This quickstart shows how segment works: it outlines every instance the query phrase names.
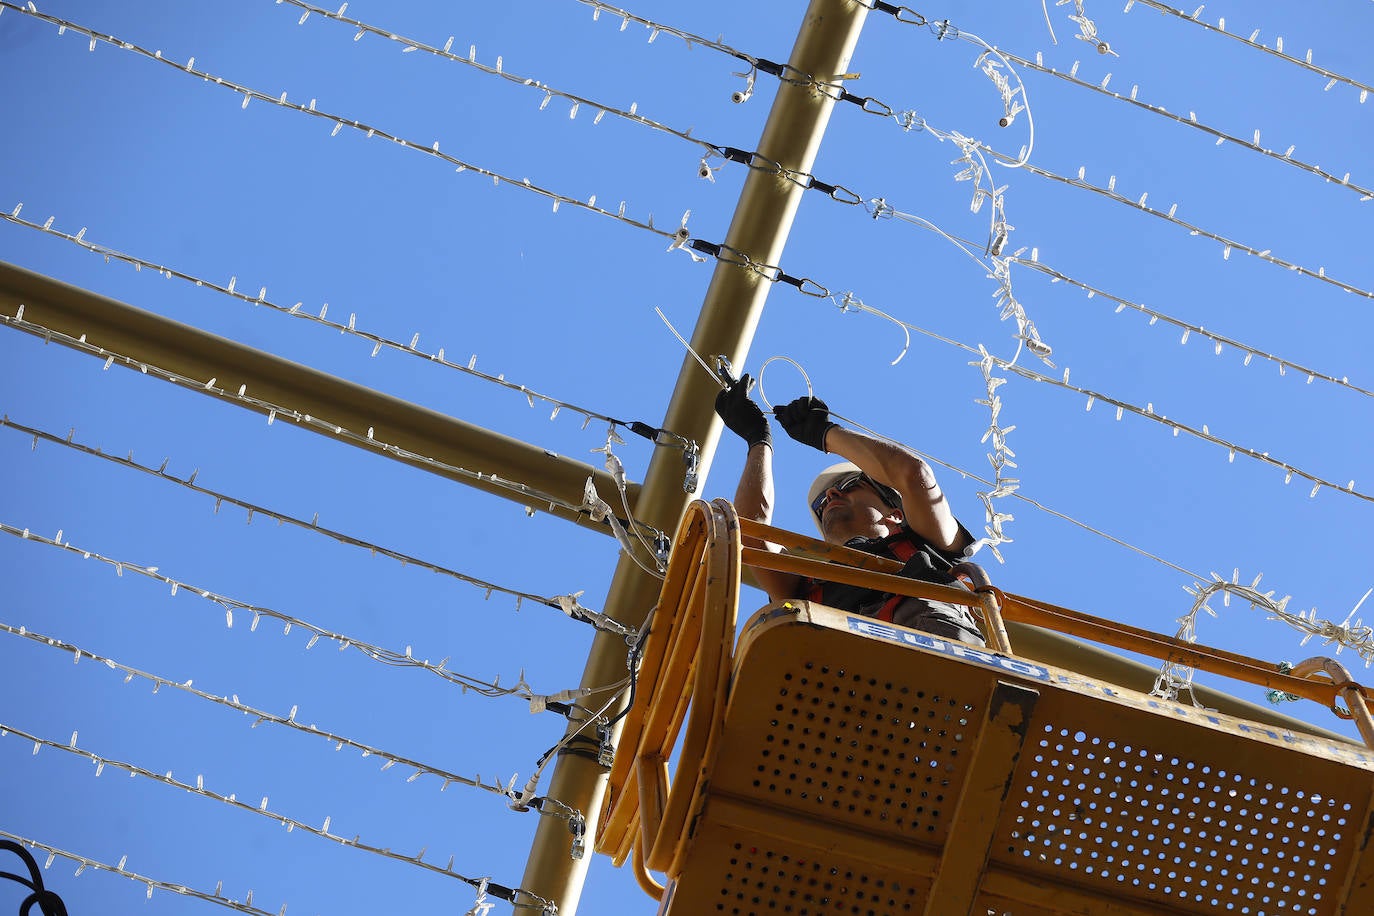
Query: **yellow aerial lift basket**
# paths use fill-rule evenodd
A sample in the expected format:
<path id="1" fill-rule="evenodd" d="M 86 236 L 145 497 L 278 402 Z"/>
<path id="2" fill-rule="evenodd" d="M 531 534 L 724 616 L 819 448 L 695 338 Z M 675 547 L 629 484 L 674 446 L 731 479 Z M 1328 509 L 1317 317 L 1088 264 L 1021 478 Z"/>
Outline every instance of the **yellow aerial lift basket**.
<path id="1" fill-rule="evenodd" d="M 1374 914 L 1374 853 L 1370 853 L 1374 753 L 1359 745 L 1174 703 L 1012 654 L 1002 616 L 1259 683 L 1350 711 L 1368 744 L 1374 737 L 1364 689 L 1330 660 L 1312 659 L 1285 676 L 1275 666 L 1001 593 L 975 577 L 973 592 L 892 576 L 895 563 L 738 519 L 729 502 L 693 503 L 679 529 L 663 589 L 642 648 L 636 702 L 626 716 L 596 845 L 619 865 L 630 859 L 642 886 L 661 901 L 660 916 L 898 916 L 902 914 L 1044 916 L 1051 914 Z M 741 564 L 796 572 L 972 605 L 981 613 L 993 648 L 982 649 L 803 601 L 775 603 L 751 617 L 733 647 Z M 741 535 L 812 551 L 825 559 L 809 559 L 741 546 Z M 667 761 L 682 737 L 677 777 L 670 780 Z M 649 871 L 667 874 L 666 889 Z"/>

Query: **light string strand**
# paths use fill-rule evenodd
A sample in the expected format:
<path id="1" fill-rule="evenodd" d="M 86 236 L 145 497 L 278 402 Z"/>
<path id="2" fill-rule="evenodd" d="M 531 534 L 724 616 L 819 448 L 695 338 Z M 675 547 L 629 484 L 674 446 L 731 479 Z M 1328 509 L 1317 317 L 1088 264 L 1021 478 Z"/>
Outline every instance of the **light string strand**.
<path id="1" fill-rule="evenodd" d="M 1292 156 L 1295 146 L 1290 146 L 1286 152 L 1281 154 L 1259 143 L 1260 130 L 1255 131 L 1250 141 L 1210 126 L 1198 120 L 1191 111 L 1187 118 L 1171 112 L 1161 105 L 1153 105 L 1137 100 L 1138 86 L 1134 86 L 1128 96 L 1105 88 L 1111 77 L 1110 73 L 1098 84 L 1079 79 L 1077 73 L 1079 62 L 1075 62 L 1067 73 L 1043 65 L 1043 55 L 1037 52 L 1036 61 L 1030 61 L 1004 49 L 998 49 L 1011 61 L 1029 69 L 1057 77 L 1069 83 L 1126 103 L 1198 130 L 1216 138 L 1217 145 L 1229 142 L 1317 176 L 1328 182 L 1342 186 L 1361 194 L 1361 201 L 1371 200 L 1371 191 L 1350 183 L 1348 171 L 1343 177 Z"/>
<path id="2" fill-rule="evenodd" d="M 494 886 L 480 878 L 469 877 L 453 870 L 453 856 L 445 867 L 423 860 L 428 848 L 422 848 L 417 855 L 408 855 L 364 842 L 358 834 L 349 838 L 329 832 L 332 817 L 326 816 L 321 827 L 314 827 L 299 820 L 276 812 L 267 807 L 268 797 L 264 795 L 258 806 L 238 800 L 235 794 L 224 795 L 205 788 L 203 777 L 198 774 L 194 784 L 184 782 L 174 777 L 171 772 L 157 773 L 137 765 L 99 756 L 77 745 L 77 732 L 73 732 L 70 741 L 65 744 L 37 736 L 5 723 L 0 723 L 0 737 L 13 735 L 33 743 L 35 756 L 41 748 L 50 748 L 89 760 L 95 764 L 95 776 L 99 776 L 107 766 L 117 770 L 224 804 L 232 808 L 277 821 L 290 832 L 297 830 L 331 841 L 343 846 L 397 861 L 457 880 L 476 888 L 480 886 L 488 893 L 492 893 Z M 521 888 L 507 889 L 510 894 L 501 898 L 513 902 L 521 895 L 547 909 L 553 904 Z"/>
<path id="3" fill-rule="evenodd" d="M 1228 460 L 1233 461 L 1237 453 L 1284 471 L 1286 485 L 1295 475 L 1314 484 L 1309 496 L 1314 497 L 1323 486 L 1368 502 L 1374 502 L 1374 496 L 1356 489 L 1354 479 L 1343 485 L 1310 473 L 1288 462 L 1272 457 L 1269 453 L 1235 443 L 1211 433 L 1206 423 L 1199 428 L 1169 418 L 1154 411 L 1152 402 L 1143 408 L 1087 388 L 1069 383 L 1067 369 L 1062 378 L 1056 378 L 999 360 L 1003 368 L 1034 382 L 1046 383 L 1087 397 L 1086 409 L 1090 411 L 1095 402 L 1100 401 L 1115 407 L 1117 419 L 1128 412 L 1142 418 L 1152 420 L 1172 429 L 1175 436 L 1182 432 L 1198 439 L 1228 449 Z"/>
<path id="4" fill-rule="evenodd" d="M 1328 91 L 1340 82 L 1359 90 L 1359 102 L 1364 104 L 1374 87 L 1312 63 L 1312 52 L 1309 48 L 1304 59 L 1284 53 L 1282 37 L 1276 37 L 1276 46 L 1272 48 L 1256 40 L 1261 30 L 1256 28 L 1248 38 L 1226 30 L 1224 17 L 1219 18 L 1218 24 L 1214 26 L 1200 18 L 1203 9 L 1200 5 L 1195 12 L 1190 14 L 1157 0 L 1127 0 L 1123 12 L 1129 13 L 1137 3 L 1201 27 L 1214 34 L 1222 35 L 1278 58 L 1327 79 L 1324 91 Z"/>
<path id="5" fill-rule="evenodd" d="M 1087 15 L 1083 0 L 1056 0 L 1056 6 L 1063 6 L 1072 2 L 1075 8 L 1073 13 L 1066 17 L 1078 26 L 1079 32 L 1074 37 L 1094 45 L 1099 54 L 1110 54 L 1114 56 L 1120 56 L 1111 49 L 1110 45 L 1099 37 L 1095 22 Z M 1052 40 L 1056 45 L 1058 44 L 1048 10 L 1047 0 L 1042 0 L 1042 7 Z"/>
<path id="6" fill-rule="evenodd" d="M 498 54 L 494 68 L 476 60 L 476 45 L 470 45 L 467 57 L 452 53 L 453 36 L 440 48 L 345 15 L 347 3 L 336 13 L 300 0 L 278 0 L 278 4 L 286 4 L 305 11 L 297 23 L 302 26 L 312 13 L 356 27 L 355 42 L 365 34 L 372 34 L 404 46 L 402 53 L 419 51 L 474 68 L 484 73 L 543 93 L 542 111 L 554 97 L 570 102 L 569 118 L 575 118 L 582 105 L 595 109 L 594 124 L 607 114 L 668 135 L 695 145 L 704 151 L 698 170 L 699 177 L 714 182 L 714 172 L 720 168 L 709 166 L 709 159 L 719 158 L 743 164 L 748 168 L 779 176 L 806 189 L 818 189 L 840 203 L 858 205 L 862 199 L 847 188 L 822 182 L 811 174 L 790 169 L 758 153 L 711 142 L 692 136 L 691 129 L 678 129 L 640 114 L 636 102 L 625 109 L 592 98 L 556 88 L 538 80 L 513 73 L 505 69 L 502 58 Z M 754 73 L 759 66 L 790 69 L 687 32 L 635 17 L 660 32 L 667 30 L 689 43 L 708 45 L 750 63 Z M 789 81 L 806 83 L 834 95 L 834 88 L 808 76 L 803 79 L 798 76 Z M 735 102 L 745 102 L 752 93 L 753 78 L 750 74 L 747 91 L 736 93 Z"/>
<path id="7" fill-rule="evenodd" d="M 1291 464 L 1270 457 L 1268 453 L 1234 443 L 1213 435 L 1205 423 L 1200 429 L 1170 419 L 1155 412 L 1151 403 L 1143 408 L 1092 390 L 1069 384 L 1067 368 L 1060 379 L 1019 367 L 1013 361 L 996 360 L 1004 369 L 1014 372 L 1033 381 L 1042 382 L 1087 396 L 1087 409 L 1091 410 L 1094 403 L 1099 400 L 1116 407 L 1118 420 L 1124 411 L 1153 420 L 1173 429 L 1176 436 L 1180 431 L 1227 449 L 1231 461 L 1237 452 L 1258 461 L 1277 467 L 1285 471 L 1285 485 L 1295 474 L 1315 484 L 1309 496 L 1314 496 L 1324 486 L 1369 501 L 1374 501 L 1374 497 L 1355 489 L 1353 479 L 1342 485 L 1302 470 Z M 909 323 L 886 313 L 871 309 L 864 309 L 900 326 L 907 332 L 914 331 L 982 357 L 982 350 Z M 894 214 L 943 235 L 976 260 L 982 261 L 963 244 L 923 218 L 894 212 Z"/>
<path id="8" fill-rule="evenodd" d="M 126 571 L 169 585 L 173 597 L 182 589 L 224 609 L 226 628 L 232 628 L 236 611 L 252 614 L 249 631 L 254 633 L 263 617 L 283 623 L 283 635 L 288 635 L 294 627 L 312 634 L 305 647 L 308 651 L 321 639 L 336 643 L 340 651 L 352 648 L 374 661 L 393 667 L 411 667 L 425 670 L 460 688 L 465 695 L 469 691 L 486 698 L 513 696 L 529 701 L 536 696 L 524 677 L 523 669 L 515 687 L 502 687 L 498 677 L 490 682 L 449 670 L 446 658 L 437 664 L 414 657 L 409 646 L 402 652 L 388 649 L 332 631 L 297 617 L 266 607 L 244 602 L 162 574 L 158 568 L 117 559 L 78 547 L 62 539 L 63 531 L 59 530 L 54 538 L 49 538 L 27 529 L 0 522 L 0 532 L 28 541 L 52 547 L 109 565 L 121 579 Z M 581 696 L 586 687 L 564 692 L 572 696 Z"/>
<path id="9" fill-rule="evenodd" d="M 1180 343 L 1185 343 L 1193 333 L 1211 341 L 1218 356 L 1227 345 L 1246 354 L 1243 365 L 1247 365 L 1256 357 L 1275 363 L 1283 376 L 1290 369 L 1307 376 L 1309 382 L 1319 379 L 1364 395 L 1374 395 L 1374 391 L 1350 383 L 1348 376 L 1338 376 L 1317 370 L 1218 333 L 1155 310 L 1073 278 L 1040 261 L 1038 249 L 1032 248 L 1029 259 L 1021 256 L 1027 250 L 1023 248 L 1003 259 L 1009 264 L 1016 264 L 1036 270 L 1049 276 L 1052 282 L 1062 282 L 1082 288 L 1090 299 L 1099 296 L 1118 304 L 1117 313 L 1128 307 L 1149 316 L 1151 325 L 1163 321 L 1185 331 Z M 880 198 L 872 201 L 867 209 L 874 218 L 898 218 L 941 235 L 992 273 L 998 257 L 991 257 L 992 266 L 971 250 L 973 243 L 951 235 L 924 218 L 897 210 Z M 871 309 L 861 309 L 891 320 L 891 315 Z"/>
<path id="10" fill-rule="evenodd" d="M 0 212 L 1 220 L 64 240 L 104 258 L 106 262 L 117 261 L 133 266 L 135 271 L 152 270 L 167 278 L 175 278 L 255 306 L 259 306 L 367 341 L 372 344 L 371 356 L 375 358 L 383 349 L 404 353 L 521 394 L 533 409 L 538 401 L 553 407 L 549 419 L 553 421 L 564 409 L 583 416 L 583 430 L 594 419 L 618 425 L 659 445 L 668 445 L 694 452 L 696 444 L 668 430 L 655 428 L 640 421 L 625 421 L 542 393 L 507 380 L 504 374 L 493 375 L 477 369 L 477 355 L 472 355 L 466 364 L 446 359 L 444 347 L 432 353 L 419 348 L 420 333 L 414 334 L 408 344 L 357 328 L 357 313 L 350 312 L 347 323 L 327 319 L 329 305 L 324 303 L 318 312 L 303 309 L 301 301 L 287 307 L 268 298 L 265 285 L 255 296 L 237 289 L 237 276 L 231 277 L 227 284 L 221 284 L 86 240 L 84 227 L 75 235 L 53 228 L 54 216 L 40 224 L 20 217 L 24 205 L 21 201 L 8 214 Z"/>
<path id="11" fill-rule="evenodd" d="M 1191 235 L 1209 238 L 1223 244 L 1223 258 L 1228 260 L 1233 248 L 1302 275 L 1330 283 L 1348 292 L 1374 299 L 1374 292 L 1328 277 L 1324 266 L 1315 270 L 1272 256 L 1272 249 L 1260 249 L 1236 241 L 1176 217 L 1178 203 L 1173 203 L 1167 212 L 1147 206 L 1148 192 L 1135 199 L 1129 198 L 1116 191 L 1116 175 L 1111 175 L 1105 188 L 1085 181 L 1086 168 L 1081 166 L 1075 179 L 1024 161 L 1024 157 L 1012 157 L 993 148 L 975 138 L 967 137 L 957 132 L 939 130 L 913 111 L 901 112 L 903 127 L 929 133 L 940 140 L 951 140 L 962 150 L 964 158 L 956 161 L 970 163 L 969 168 L 955 180 L 972 178 L 981 186 L 981 174 L 971 157 L 986 154 L 1002 164 L 1018 167 L 1034 175 L 1094 193 L 1134 210 L 1140 211 L 1187 229 Z M 994 200 L 994 225 L 1000 212 L 1004 188 L 983 189 L 978 192 Z M 994 253 L 1005 242 L 1006 234 L 993 232 L 987 249 Z M 1365 200 L 1374 199 L 1374 191 L 1346 182 L 1346 186 L 1364 195 Z"/>
<path id="12" fill-rule="evenodd" d="M 624 31 L 632 21 L 649 29 L 648 43 L 653 43 L 660 34 L 667 34 L 682 40 L 688 47 L 701 46 L 724 53 L 755 66 L 759 64 L 762 60 L 727 44 L 722 39 L 712 40 L 685 30 L 648 19 L 600 0 L 574 0 L 593 9 L 593 21 L 599 20 L 601 12 L 608 12 L 621 19 L 620 31 Z"/>
<path id="13" fill-rule="evenodd" d="M 223 881 L 219 882 L 214 892 L 201 891 L 186 886 L 152 878 L 125 868 L 128 856 L 123 856 L 115 866 L 94 859 L 0 829 L 0 836 L 30 848 L 49 853 L 43 869 L 48 870 L 58 857 L 78 864 L 74 876 L 78 876 L 88 868 L 109 873 L 146 886 L 149 900 L 155 889 L 216 904 L 222 907 L 253 916 L 285 916 L 286 903 L 276 914 L 253 905 L 253 893 L 250 889 L 242 902 L 223 895 Z"/>
<path id="14" fill-rule="evenodd" d="M 322 535 L 337 542 L 367 550 L 370 554 L 383 556 L 400 562 L 402 566 L 412 566 L 464 582 L 484 592 L 487 599 L 494 591 L 515 597 L 515 610 L 519 611 L 524 601 L 529 601 L 559 610 L 598 629 L 624 636 L 634 633 L 633 629 L 605 615 L 580 606 L 576 601 L 582 590 L 573 594 L 547 597 L 500 585 L 320 525 L 317 514 L 309 521 L 196 484 L 198 469 L 185 480 L 167 472 L 168 458 L 157 468 L 134 461 L 132 454 L 121 457 L 75 440 L 75 429 L 71 430 L 65 437 L 11 420 L 6 414 L 0 417 L 0 426 L 32 437 L 32 450 L 36 451 L 38 442 L 43 441 L 150 475 L 215 500 L 214 510 L 217 514 L 222 504 L 229 504 L 246 510 L 248 522 L 260 517 Z M 567 609 L 570 600 L 576 613 Z"/>
<path id="15" fill-rule="evenodd" d="M 1175 216 L 1179 204 L 1173 203 L 1166 212 L 1147 205 L 1148 192 L 1143 193 L 1136 199 L 1129 198 L 1116 191 L 1116 175 L 1110 176 L 1107 185 L 1103 187 L 1087 182 L 1084 177 L 1087 169 L 1080 167 L 1077 177 L 1069 177 L 1028 164 L 1023 168 L 1033 174 L 1102 196 L 1141 212 L 1188 230 L 1190 235 L 1208 238 L 1223 245 L 1223 259 L 1229 260 L 1233 249 L 1306 277 L 1328 283 L 1346 292 L 1374 299 L 1374 291 L 1339 280 L 1328 275 L 1324 266 L 1313 269 L 1273 256 L 1270 249 L 1260 249 L 1203 228 Z"/>
<path id="16" fill-rule="evenodd" d="M 1323 486 L 1368 501 L 1374 501 L 1374 496 L 1355 489 L 1353 480 L 1341 485 L 1303 470 L 1290 463 L 1271 457 L 1268 453 L 1235 443 L 1211 433 L 1207 423 L 1199 428 L 1176 421 L 1155 412 L 1152 404 L 1140 407 L 1093 390 L 1069 383 L 1067 368 L 1062 377 L 1049 376 L 1013 364 L 1009 361 L 993 357 L 994 362 L 1004 370 L 1013 372 L 1031 381 L 1043 383 L 1079 394 L 1087 397 L 1087 411 L 1098 401 L 1117 407 L 1117 420 L 1126 412 L 1159 423 L 1173 430 L 1175 437 L 1181 432 L 1226 449 L 1231 461 L 1237 453 L 1285 471 L 1285 485 L 1296 475 L 1314 484 L 1309 497 L 1314 497 Z M 905 328 L 982 357 L 984 351 L 910 323 L 888 317 L 899 322 Z"/>
<path id="17" fill-rule="evenodd" d="M 1306 376 L 1309 381 L 1320 380 L 1366 396 L 1374 396 L 1374 391 L 1351 383 L 1348 376 L 1337 376 L 1307 367 L 1280 356 L 1262 350 L 1227 336 L 1158 311 L 1142 304 L 1124 298 L 1067 275 L 1037 259 L 1039 252 L 1033 249 L 1030 259 L 1017 255 L 1010 258 L 1013 263 L 1039 272 L 1049 277 L 1051 282 L 1062 282 L 1083 290 L 1088 298 L 1100 297 L 1118 305 L 1115 311 L 1119 313 L 1128 308 L 1150 317 L 1150 325 L 1162 322 L 1184 331 L 1183 343 L 1192 335 L 1211 341 L 1215 352 L 1218 356 L 1226 346 L 1245 353 L 1244 365 L 1248 365 L 1256 357 L 1278 365 L 1280 375 L 1285 375 L 1289 369 Z"/>
<path id="18" fill-rule="evenodd" d="M 298 707 L 293 705 L 289 714 L 285 716 L 255 708 L 241 702 L 236 694 L 225 696 L 212 694 L 194 687 L 192 680 L 180 682 L 121 664 L 110 658 L 87 650 L 68 642 L 23 627 L 0 622 L 1 631 L 71 655 L 74 664 L 87 659 L 125 675 L 123 682 L 128 685 L 135 677 L 153 684 L 153 693 L 159 692 L 162 687 L 168 687 L 253 717 L 252 729 L 266 722 L 324 739 L 335 746 L 336 752 L 346 746 L 360 751 L 363 757 L 376 757 L 385 762 L 380 771 L 385 771 L 398 764 L 416 771 L 406 779 L 407 784 L 414 782 L 422 776 L 431 775 L 441 780 L 440 791 L 444 791 L 452 784 L 483 790 L 514 801 L 516 797 L 513 787 L 518 777 L 513 775 L 507 783 L 484 781 L 481 775 L 467 777 L 387 751 L 318 727 L 296 721 Z M 567 820 L 568 816 L 557 811 L 541 813 Z M 533 805 L 528 802 L 514 810 L 530 810 Z"/>
<path id="19" fill-rule="evenodd" d="M 1193 644 L 1197 641 L 1197 614 L 1202 610 L 1215 619 L 1219 616 L 1207 601 L 1221 593 L 1223 605 L 1229 607 L 1231 597 L 1235 595 L 1255 610 L 1263 611 L 1268 619 L 1281 621 L 1304 634 L 1299 645 L 1305 645 L 1313 638 L 1319 638 L 1324 646 L 1335 645 L 1337 655 L 1345 648 L 1352 649 L 1364 662 L 1367 669 L 1374 661 L 1374 629 L 1355 616 L 1371 592 L 1367 592 L 1339 624 L 1317 618 L 1315 608 L 1296 614 L 1286 610 L 1292 596 L 1275 599 L 1275 590 L 1260 591 L 1261 573 L 1248 585 L 1242 584 L 1238 567 L 1229 581 L 1215 572 L 1204 586 L 1198 579 L 1184 589 L 1194 600 L 1191 609 L 1176 621 L 1180 625 L 1175 637 Z M 1202 705 L 1193 693 L 1194 668 L 1166 661 L 1156 678 L 1151 694 L 1171 700 L 1177 700 L 1186 692 L 1194 706 Z M 1290 695 L 1270 691 L 1269 700 L 1276 702 Z"/>
<path id="20" fill-rule="evenodd" d="M 540 108 L 544 108 L 554 97 L 572 103 L 569 118 L 575 118 L 582 105 L 597 111 L 592 123 L 599 123 L 605 113 L 696 144 L 709 150 L 713 145 L 692 136 L 690 130 L 680 130 L 640 114 L 636 103 L 627 110 L 575 93 L 556 88 L 539 80 L 513 73 L 505 69 L 502 57 L 498 54 L 495 67 L 477 61 L 476 45 L 470 45 L 467 56 L 452 53 L 454 39 L 451 35 L 441 48 L 346 15 L 348 4 L 344 3 L 338 11 L 332 11 L 301 0 L 276 0 L 277 5 L 286 5 L 305 11 L 296 24 L 303 25 L 312 14 L 356 28 L 355 43 L 365 35 L 372 35 L 403 46 L 403 53 L 420 52 L 469 67 L 491 76 L 495 76 L 519 86 L 529 87 L 542 93 L 545 99 Z"/>
<path id="21" fill-rule="evenodd" d="M 681 227 L 676 231 L 666 231 L 655 226 L 652 214 L 644 221 L 625 215 L 626 204 L 622 201 L 618 212 L 596 206 L 596 194 L 585 201 L 555 192 L 525 178 L 519 179 L 467 162 L 440 151 L 438 140 L 428 145 L 412 141 L 373 126 L 319 109 L 313 99 L 307 104 L 288 102 L 284 91 L 280 96 L 273 96 L 196 68 L 193 56 L 184 66 L 163 56 L 160 51 L 151 51 L 108 34 L 97 32 L 67 20 L 41 13 L 34 8 L 20 6 L 8 0 L 0 0 L 0 6 L 57 26 L 60 32 L 70 30 L 89 38 L 92 50 L 97 43 L 106 43 L 222 87 L 243 96 L 243 107 L 255 100 L 334 123 L 333 136 L 346 127 L 372 137 L 388 140 L 404 148 L 429 155 L 456 167 L 457 172 L 468 171 L 490 178 L 497 187 L 502 184 L 526 190 L 551 200 L 554 213 L 564 204 L 616 220 L 652 233 L 671 242 L 669 250 L 681 249 L 688 236 L 685 226 L 690 210 L 684 215 Z"/>
<path id="22" fill-rule="evenodd" d="M 498 476 L 455 466 L 377 439 L 372 428 L 364 435 L 293 409 L 248 395 L 243 384 L 237 393 L 216 387 L 216 377 L 203 383 L 168 370 L 89 344 L 83 335 L 75 338 L 23 318 L 24 306 L 20 304 L 14 316 L 0 315 L 0 324 L 90 355 L 102 358 L 107 369 L 116 362 L 162 380 L 227 402 L 249 407 L 266 415 L 269 426 L 279 417 L 373 451 L 461 478 L 483 482 L 520 495 L 526 502 L 526 512 L 532 515 L 538 505 L 561 508 L 580 514 L 588 512 L 585 506 L 574 504 L 537 490 L 525 484 Z M 621 524 L 639 526 L 656 539 L 664 536 L 663 532 L 632 519 Z"/>

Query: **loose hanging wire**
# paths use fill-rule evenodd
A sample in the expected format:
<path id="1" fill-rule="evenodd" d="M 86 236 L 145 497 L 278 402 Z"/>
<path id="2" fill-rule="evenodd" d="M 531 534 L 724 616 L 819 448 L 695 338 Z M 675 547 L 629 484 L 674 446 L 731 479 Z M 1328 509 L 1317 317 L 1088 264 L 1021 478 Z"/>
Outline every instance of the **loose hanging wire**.
<path id="1" fill-rule="evenodd" d="M 416 855 L 408 855 L 365 842 L 357 834 L 350 838 L 329 832 L 332 818 L 327 815 L 319 828 L 268 809 L 267 795 L 256 806 L 239 800 L 235 795 L 224 795 L 205 788 L 203 776 L 198 775 L 194 784 L 178 780 L 169 771 L 158 773 L 136 765 L 97 755 L 77 746 L 77 732 L 73 732 L 70 741 L 65 744 L 37 736 L 6 724 L 0 724 L 0 738 L 12 735 L 32 743 L 35 755 L 43 748 L 49 748 L 86 759 L 94 763 L 97 778 L 108 767 L 224 804 L 229 807 L 275 821 L 292 831 L 298 830 L 362 852 L 397 861 L 477 887 L 480 879 L 469 877 L 453 870 L 453 856 L 444 867 L 423 860 L 428 849 L 422 848 Z M 515 895 L 520 894 L 543 905 L 552 906 L 550 902 L 517 887 L 505 899 L 515 903 Z"/>
<path id="2" fill-rule="evenodd" d="M 65 904 L 59 895 L 45 887 L 42 874 L 33 857 L 22 845 L 8 840 L 0 840 L 0 851 L 9 852 L 19 856 L 25 867 L 28 877 L 9 872 L 0 872 L 0 878 L 7 879 L 28 888 L 30 892 L 20 904 L 20 912 L 25 916 L 36 903 L 43 916 L 68 916 Z"/>
<path id="3" fill-rule="evenodd" d="M 599 515 L 609 520 L 625 551 L 643 571 L 661 580 L 664 576 L 669 549 L 667 541 L 650 542 L 634 523 L 628 526 L 642 549 L 653 558 L 653 569 L 643 563 L 625 535 L 625 529 L 620 527 L 609 505 L 596 494 L 593 478 L 587 480 L 588 507 L 595 519 Z M 605 468 L 614 481 L 626 517 L 633 523 L 634 519 L 628 498 L 626 476 L 623 464 L 613 450 L 614 445 L 624 445 L 624 440 L 619 437 L 614 424 L 608 424 L 606 443 L 592 452 L 605 454 Z M 694 485 L 689 492 L 696 490 Z"/>
<path id="4" fill-rule="evenodd" d="M 1364 104 L 1374 87 L 1367 84 L 1316 65 L 1312 61 L 1313 51 L 1308 49 L 1304 58 L 1295 57 L 1284 52 L 1284 39 L 1277 36 L 1273 49 L 1257 40 L 1262 30 L 1256 28 L 1247 38 L 1240 34 L 1227 31 L 1225 18 L 1221 17 L 1215 27 L 1201 18 L 1203 7 L 1199 6 L 1192 15 L 1158 0 L 1127 0 L 1123 12 L 1129 13 L 1137 3 L 1187 22 L 1200 26 L 1211 33 L 1224 36 L 1326 78 L 1324 91 L 1328 91 L 1340 82 L 1359 90 L 1359 102 Z"/>
<path id="5" fill-rule="evenodd" d="M 251 729 L 269 723 L 324 739 L 338 751 L 345 747 L 361 751 L 363 757 L 376 757 L 383 761 L 382 772 L 398 765 L 415 770 L 405 781 L 410 784 L 423 776 L 433 776 L 441 781 L 440 792 L 454 784 L 493 793 L 513 801 L 516 795 L 512 790 L 516 777 L 505 783 L 497 781 L 487 782 L 480 774 L 468 777 L 405 757 L 312 725 L 296 721 L 298 706 L 293 705 L 287 716 L 255 708 L 241 702 L 237 695 L 217 696 L 194 687 L 191 680 L 180 682 L 125 665 L 62 640 L 22 627 L 0 622 L 0 631 L 54 649 L 72 657 L 74 663 L 87 659 L 124 675 L 123 681 L 126 685 L 136 678 L 151 683 L 155 694 L 165 687 L 180 691 L 252 717 Z M 554 707 L 557 697 L 541 697 L 541 702 L 550 708 Z M 540 812 L 568 819 L 565 814 Z M 533 806 L 527 802 L 524 811 Z"/>
<path id="6" fill-rule="evenodd" d="M 318 513 L 309 521 L 269 508 L 264 507 L 197 484 L 198 469 L 184 480 L 167 472 L 168 458 L 157 468 L 136 462 L 131 455 L 121 457 L 74 440 L 74 428 L 64 437 L 16 422 L 6 416 L 0 416 L 0 427 L 6 427 L 32 437 L 32 450 L 36 451 L 39 441 L 47 442 L 127 468 L 149 474 L 158 479 L 213 498 L 215 514 L 224 503 L 245 509 L 249 524 L 257 516 L 327 537 L 337 542 L 365 549 L 371 554 L 384 556 L 398 561 L 404 566 L 412 566 L 464 582 L 483 591 L 487 599 L 496 591 L 515 598 L 515 610 L 519 611 L 526 600 L 562 611 L 598 629 L 624 636 L 631 634 L 633 629 L 610 618 L 577 605 L 576 600 L 583 592 L 547 597 L 500 585 L 320 525 Z M 569 612 L 569 600 L 577 612 Z"/>

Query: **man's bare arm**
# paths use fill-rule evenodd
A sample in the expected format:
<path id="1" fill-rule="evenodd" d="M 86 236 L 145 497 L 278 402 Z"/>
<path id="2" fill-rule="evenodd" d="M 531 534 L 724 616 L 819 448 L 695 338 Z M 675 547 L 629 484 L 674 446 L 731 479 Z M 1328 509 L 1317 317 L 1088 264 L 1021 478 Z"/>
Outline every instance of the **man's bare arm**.
<path id="1" fill-rule="evenodd" d="M 769 524 L 772 518 L 774 503 L 774 485 L 772 473 L 772 447 L 768 421 L 758 406 L 748 397 L 750 378 L 747 374 L 717 397 L 716 410 L 728 428 L 746 441 L 748 450 L 735 495 L 735 508 L 741 517 Z M 792 574 L 756 569 L 753 574 L 760 587 L 775 601 L 794 597 L 801 585 L 801 577 Z M 781 546 L 755 538 L 747 538 L 744 542 L 747 546 L 781 552 Z"/>
<path id="2" fill-rule="evenodd" d="M 852 462 L 875 480 L 895 489 L 902 497 L 905 519 L 910 528 L 941 550 L 961 550 L 968 545 L 967 535 L 961 537 L 959 524 L 954 516 L 929 464 L 918 456 L 899 445 L 835 425 L 825 435 L 826 451 L 838 455 Z"/>
<path id="3" fill-rule="evenodd" d="M 774 487 L 771 464 L 772 448 L 770 444 L 760 443 L 749 449 L 735 496 L 735 507 L 740 516 L 767 524 L 771 524 L 774 502 Z M 760 587 L 769 594 L 770 600 L 777 601 L 796 596 L 801 584 L 801 577 L 794 574 L 768 570 L 754 569 L 753 574 Z M 779 545 L 756 538 L 745 538 L 743 542 L 746 546 L 781 552 Z"/>

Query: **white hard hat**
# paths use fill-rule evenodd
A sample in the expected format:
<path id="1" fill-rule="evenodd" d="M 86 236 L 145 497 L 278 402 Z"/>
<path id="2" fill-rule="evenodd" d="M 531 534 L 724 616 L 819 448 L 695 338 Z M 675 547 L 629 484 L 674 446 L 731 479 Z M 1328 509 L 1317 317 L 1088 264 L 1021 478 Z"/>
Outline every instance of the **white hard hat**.
<path id="1" fill-rule="evenodd" d="M 816 499 L 839 480 L 854 474 L 863 474 L 862 470 L 852 463 L 846 461 L 828 467 L 819 473 L 809 488 L 806 505 L 816 527 L 820 530 L 820 520 L 811 509 Z M 874 485 L 884 499 L 895 508 L 902 509 L 900 496 L 896 491 L 873 480 L 865 474 L 865 478 Z"/>

